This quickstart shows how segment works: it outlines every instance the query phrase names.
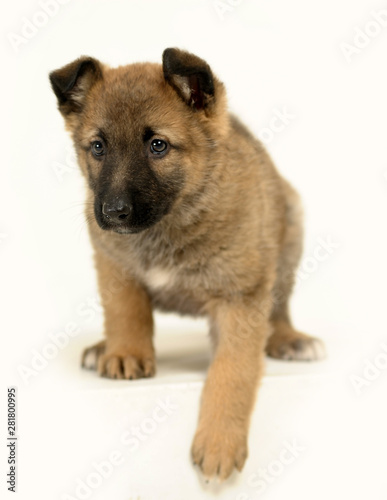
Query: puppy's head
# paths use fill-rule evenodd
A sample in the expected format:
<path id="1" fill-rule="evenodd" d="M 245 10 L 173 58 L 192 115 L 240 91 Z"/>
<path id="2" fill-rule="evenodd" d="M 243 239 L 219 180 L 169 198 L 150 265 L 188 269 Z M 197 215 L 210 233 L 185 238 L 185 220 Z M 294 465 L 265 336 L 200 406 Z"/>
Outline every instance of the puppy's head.
<path id="1" fill-rule="evenodd" d="M 163 64 L 140 63 L 114 69 L 109 68 L 92 58 L 83 57 L 50 74 L 50 81 L 58 100 L 58 106 L 72 135 L 81 168 L 93 193 L 95 218 L 102 229 L 125 233 L 139 232 L 152 226 L 174 210 L 183 208 L 208 179 L 209 159 L 219 138 L 225 133 L 227 119 L 224 87 L 214 76 L 208 65 L 201 59 L 189 53 L 176 49 L 166 49 L 163 54 Z"/>

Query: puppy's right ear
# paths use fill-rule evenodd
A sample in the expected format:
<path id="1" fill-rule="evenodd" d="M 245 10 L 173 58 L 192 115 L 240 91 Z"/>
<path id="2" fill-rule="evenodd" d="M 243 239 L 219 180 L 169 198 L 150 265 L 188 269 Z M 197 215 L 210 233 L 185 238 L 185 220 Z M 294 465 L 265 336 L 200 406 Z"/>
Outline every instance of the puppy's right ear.
<path id="1" fill-rule="evenodd" d="M 82 110 L 84 102 L 88 92 L 97 81 L 103 79 L 102 66 L 100 62 L 90 57 L 82 57 L 61 68 L 50 73 L 49 77 L 52 88 L 58 100 L 59 109 L 63 115 L 67 115 L 73 112 L 78 112 Z"/>

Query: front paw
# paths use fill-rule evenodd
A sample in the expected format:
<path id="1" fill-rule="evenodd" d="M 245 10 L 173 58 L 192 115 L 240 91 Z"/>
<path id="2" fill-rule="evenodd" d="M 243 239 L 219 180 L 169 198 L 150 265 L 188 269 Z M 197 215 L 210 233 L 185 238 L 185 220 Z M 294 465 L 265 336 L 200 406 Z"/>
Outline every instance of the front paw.
<path id="1" fill-rule="evenodd" d="M 155 372 L 155 362 L 153 358 L 140 359 L 129 354 L 105 354 L 99 357 L 97 369 L 100 376 L 105 376 L 109 378 L 122 379 L 131 379 L 146 378 L 154 376 Z"/>
<path id="2" fill-rule="evenodd" d="M 245 433 L 238 430 L 232 431 L 231 427 L 224 426 L 220 426 L 218 422 L 214 421 L 206 426 L 199 426 L 194 439 L 191 451 L 194 464 L 198 465 L 206 479 L 210 479 L 216 477 L 222 480 L 227 479 L 231 474 L 235 468 L 241 472 L 247 457 L 247 438 Z"/>
<path id="3" fill-rule="evenodd" d="M 100 376 L 116 379 L 131 379 L 146 378 L 154 376 L 156 370 L 154 357 L 152 352 L 142 355 L 133 355 L 127 352 L 127 350 L 108 352 L 106 349 L 105 341 L 103 341 L 85 350 L 82 357 L 82 367 L 90 369 L 96 369 Z"/>

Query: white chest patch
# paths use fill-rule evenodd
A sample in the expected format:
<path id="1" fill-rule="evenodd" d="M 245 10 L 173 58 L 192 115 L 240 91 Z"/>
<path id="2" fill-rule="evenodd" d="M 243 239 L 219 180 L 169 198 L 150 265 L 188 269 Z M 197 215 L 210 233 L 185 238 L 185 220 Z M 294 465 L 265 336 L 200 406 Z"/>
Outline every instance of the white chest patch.
<path id="1" fill-rule="evenodd" d="M 146 284 L 151 288 L 155 289 L 159 289 L 172 286 L 174 281 L 174 272 L 169 270 L 158 267 L 155 267 L 146 272 L 145 277 Z"/>

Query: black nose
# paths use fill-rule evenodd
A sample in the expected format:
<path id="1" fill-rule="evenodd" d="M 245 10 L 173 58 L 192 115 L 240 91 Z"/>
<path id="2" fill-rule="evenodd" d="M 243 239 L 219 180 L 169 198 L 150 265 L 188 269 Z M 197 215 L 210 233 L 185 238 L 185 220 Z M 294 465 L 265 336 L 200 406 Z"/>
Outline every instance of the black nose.
<path id="1" fill-rule="evenodd" d="M 125 197 L 120 197 L 115 199 L 109 203 L 103 203 L 102 208 L 102 212 L 105 217 L 113 222 L 118 223 L 123 223 L 127 219 L 130 214 L 132 210 L 132 206 L 129 199 Z"/>

